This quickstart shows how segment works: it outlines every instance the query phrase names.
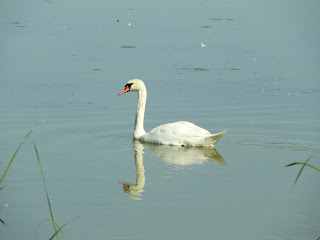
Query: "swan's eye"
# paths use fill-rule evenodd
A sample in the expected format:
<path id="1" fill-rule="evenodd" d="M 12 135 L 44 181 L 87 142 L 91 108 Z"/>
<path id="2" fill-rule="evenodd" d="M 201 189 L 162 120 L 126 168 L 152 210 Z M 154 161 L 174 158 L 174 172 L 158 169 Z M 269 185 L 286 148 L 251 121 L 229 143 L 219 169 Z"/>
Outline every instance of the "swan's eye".
<path id="1" fill-rule="evenodd" d="M 129 83 L 124 86 L 127 87 L 130 89 L 132 88 L 130 87 L 134 84 L 133 83 Z"/>

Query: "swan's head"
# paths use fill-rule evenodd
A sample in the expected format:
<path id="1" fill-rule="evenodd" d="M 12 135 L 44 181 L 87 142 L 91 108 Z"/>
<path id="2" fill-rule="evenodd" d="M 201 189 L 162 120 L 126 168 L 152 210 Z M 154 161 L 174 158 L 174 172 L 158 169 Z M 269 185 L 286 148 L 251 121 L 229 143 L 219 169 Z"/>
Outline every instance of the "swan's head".
<path id="1" fill-rule="evenodd" d="M 128 82 L 125 86 L 124 90 L 119 93 L 119 95 L 120 95 L 127 92 L 132 91 L 139 91 L 146 88 L 145 87 L 145 86 L 142 80 L 138 79 L 131 79 L 133 80 L 129 80 Z"/>

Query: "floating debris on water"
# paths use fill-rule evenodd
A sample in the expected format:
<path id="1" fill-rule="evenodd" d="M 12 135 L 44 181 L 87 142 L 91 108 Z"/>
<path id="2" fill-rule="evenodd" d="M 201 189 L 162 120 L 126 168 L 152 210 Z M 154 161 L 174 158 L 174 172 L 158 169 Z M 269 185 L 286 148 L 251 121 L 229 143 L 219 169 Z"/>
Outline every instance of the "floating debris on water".
<path id="1" fill-rule="evenodd" d="M 13 22 L 9 22 L 9 24 L 16 24 L 17 25 L 21 23 L 17 21 L 11 21 Z"/>
<path id="2" fill-rule="evenodd" d="M 207 47 L 207 45 L 205 45 L 202 41 L 201 43 L 201 48 Z"/>
<path id="3" fill-rule="evenodd" d="M 63 132 L 68 133 L 79 133 L 83 131 L 83 129 L 77 128 L 67 128 L 63 129 Z"/>
<path id="4" fill-rule="evenodd" d="M 95 68 L 96 69 L 91 69 L 94 71 L 105 71 L 103 69 Z"/>
<path id="5" fill-rule="evenodd" d="M 128 24 L 129 27 L 132 25 L 130 21 Z"/>
<path id="6" fill-rule="evenodd" d="M 219 18 L 210 18 L 209 20 L 221 21 L 225 19 Z M 231 18 L 228 18 L 224 20 L 230 21 L 233 21 L 235 19 Z"/>
<path id="7" fill-rule="evenodd" d="M 204 26 L 199 26 L 202 28 L 213 28 L 213 26 L 206 25 Z"/>
<path id="8" fill-rule="evenodd" d="M 229 69 L 227 70 L 237 71 L 241 69 L 238 68 L 231 68 Z"/>
<path id="9" fill-rule="evenodd" d="M 137 48 L 134 46 L 121 46 L 121 48 Z"/>
<path id="10" fill-rule="evenodd" d="M 190 68 L 184 67 L 179 69 L 184 70 L 199 71 L 209 71 L 213 69 L 203 68 L 198 67 L 196 68 Z"/>

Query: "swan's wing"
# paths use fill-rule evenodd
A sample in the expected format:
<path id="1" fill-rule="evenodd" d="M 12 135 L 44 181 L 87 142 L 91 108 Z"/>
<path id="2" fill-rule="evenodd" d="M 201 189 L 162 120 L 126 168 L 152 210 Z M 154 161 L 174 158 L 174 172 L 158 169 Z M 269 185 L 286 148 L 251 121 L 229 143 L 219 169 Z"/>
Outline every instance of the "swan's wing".
<path id="1" fill-rule="evenodd" d="M 167 142 L 182 141 L 180 140 L 196 137 L 206 137 L 212 135 L 208 131 L 200 127 L 199 127 L 192 123 L 188 122 L 181 121 L 181 122 L 170 123 L 158 126 L 147 133 L 147 134 L 143 135 L 141 140 L 148 142 L 160 143 Z"/>

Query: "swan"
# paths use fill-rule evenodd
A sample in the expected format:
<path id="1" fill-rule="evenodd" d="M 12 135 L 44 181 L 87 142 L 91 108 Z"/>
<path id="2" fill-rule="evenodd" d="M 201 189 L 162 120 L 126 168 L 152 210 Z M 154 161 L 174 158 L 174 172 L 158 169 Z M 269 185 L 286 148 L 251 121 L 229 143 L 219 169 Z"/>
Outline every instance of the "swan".
<path id="1" fill-rule="evenodd" d="M 144 118 L 147 95 L 147 91 L 145 85 L 143 81 L 139 79 L 132 79 L 127 82 L 124 89 L 118 95 L 131 91 L 136 91 L 138 94 L 138 99 L 135 122 L 135 126 L 133 135 L 134 139 L 137 139 L 142 142 L 158 144 L 184 146 L 199 147 L 203 146 L 208 147 L 214 147 L 214 145 L 219 139 L 225 135 L 226 130 L 215 134 L 212 134 L 208 131 L 190 122 L 182 121 L 171 123 L 164 124 L 154 128 L 147 133 L 144 129 Z"/>

